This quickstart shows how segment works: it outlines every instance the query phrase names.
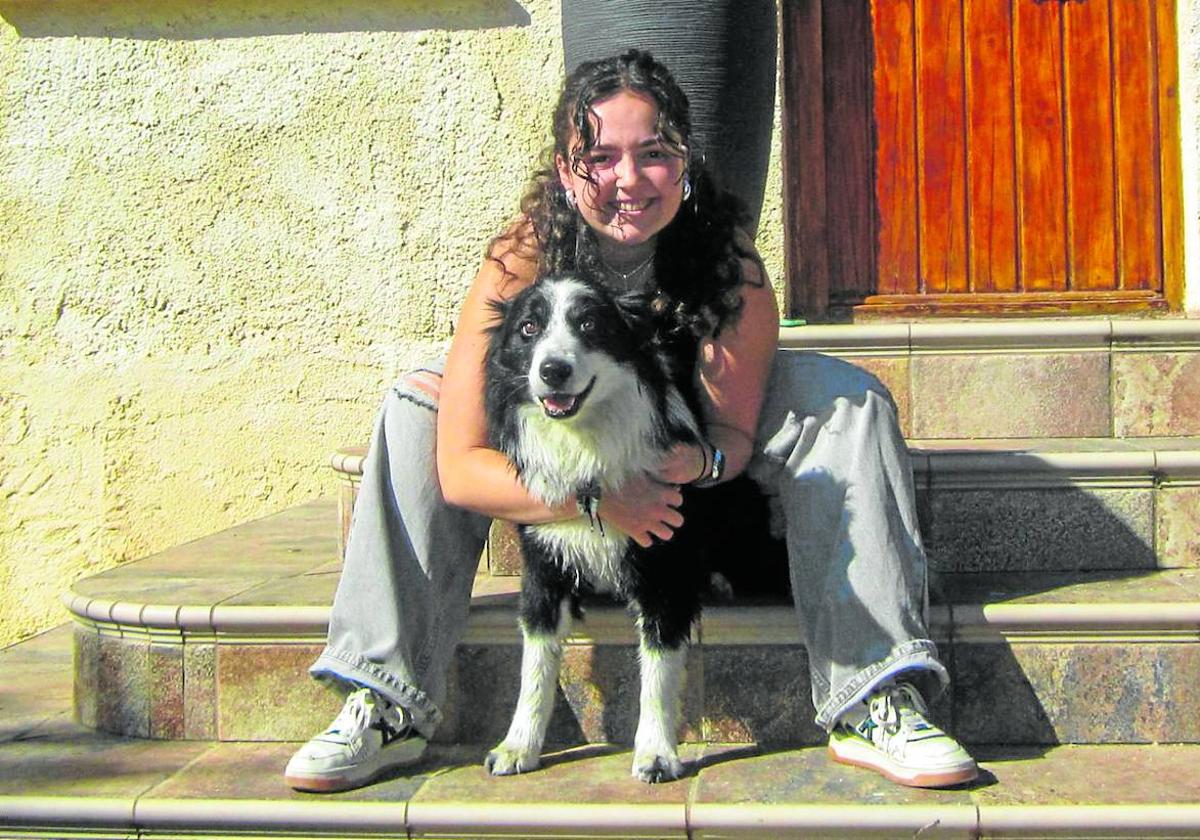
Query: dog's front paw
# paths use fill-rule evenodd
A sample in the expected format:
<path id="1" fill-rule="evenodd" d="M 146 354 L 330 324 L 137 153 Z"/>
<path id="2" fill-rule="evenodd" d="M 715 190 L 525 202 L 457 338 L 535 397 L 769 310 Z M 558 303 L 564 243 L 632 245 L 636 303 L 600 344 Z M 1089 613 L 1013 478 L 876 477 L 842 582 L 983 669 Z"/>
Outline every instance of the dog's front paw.
<path id="1" fill-rule="evenodd" d="M 632 770 L 632 775 L 644 782 L 653 784 L 675 780 L 683 775 L 683 764 L 675 754 L 658 754 L 648 753 L 635 755 Z"/>
<path id="2" fill-rule="evenodd" d="M 537 769 L 540 765 L 540 755 L 536 752 L 501 744 L 489 753 L 484 762 L 485 766 L 492 775 L 499 776 L 512 775 L 531 771 Z"/>

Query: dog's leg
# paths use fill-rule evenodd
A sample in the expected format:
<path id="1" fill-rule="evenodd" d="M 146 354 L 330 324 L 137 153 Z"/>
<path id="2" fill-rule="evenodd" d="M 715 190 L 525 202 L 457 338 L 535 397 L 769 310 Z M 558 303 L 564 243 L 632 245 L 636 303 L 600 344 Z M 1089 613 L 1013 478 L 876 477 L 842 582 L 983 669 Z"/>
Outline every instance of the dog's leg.
<path id="1" fill-rule="evenodd" d="M 520 692 L 517 706 L 505 740 L 488 754 L 484 764 L 493 775 L 511 775 L 536 769 L 540 764 L 540 753 L 553 708 L 562 656 L 564 639 L 569 631 L 570 619 L 569 599 L 558 604 L 551 630 L 539 629 L 526 618 L 522 620 L 523 643 Z"/>
<path id="2" fill-rule="evenodd" d="M 644 628 L 639 649 L 641 674 L 640 716 L 636 735 L 632 775 L 648 783 L 655 783 L 677 779 L 682 775 L 683 768 L 677 754 L 677 734 L 688 647 L 685 640 L 672 647 L 648 643 Z"/>

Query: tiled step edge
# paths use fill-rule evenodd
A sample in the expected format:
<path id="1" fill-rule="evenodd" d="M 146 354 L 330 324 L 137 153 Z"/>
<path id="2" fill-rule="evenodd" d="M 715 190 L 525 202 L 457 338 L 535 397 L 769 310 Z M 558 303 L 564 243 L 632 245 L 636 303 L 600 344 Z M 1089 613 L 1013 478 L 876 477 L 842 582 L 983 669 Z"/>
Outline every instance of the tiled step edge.
<path id="1" fill-rule="evenodd" d="M 926 545 L 933 569 L 958 572 L 1141 569 L 1197 566 L 1196 530 L 1200 522 L 1200 437 L 1136 440 L 1084 439 L 987 441 L 912 441 L 910 447 Z"/>
<path id="2" fill-rule="evenodd" d="M 988 475 L 1022 475 L 1034 482 L 1110 477 L 1152 480 L 1200 480 L 1200 437 L 1181 437 L 1156 445 L 1152 439 L 1136 445 L 1104 438 L 1056 439 L 1051 449 L 1043 439 L 1008 439 L 983 446 L 972 440 L 909 440 L 909 446 L 914 472 L 932 481 L 959 482 L 972 479 L 981 484 L 993 484 Z M 346 447 L 334 453 L 329 464 L 346 482 L 356 483 L 361 478 L 365 447 Z"/>
<path id="3" fill-rule="evenodd" d="M 1035 837 L 1194 837 L 1200 834 L 1200 805 L 977 805 L 965 800 L 962 804 L 773 804 L 769 803 L 579 804 L 390 802 L 148 799 L 144 801 L 94 800 L 87 797 L 0 797 L 0 826 L 20 831 L 22 836 L 62 837 L 63 830 L 80 829 L 90 837 L 121 836 L 133 831 L 155 834 L 220 831 L 223 836 L 294 837 L 298 834 L 326 837 L 489 836 L 504 837 L 797 837 L 808 836 Z"/>
<path id="4" fill-rule="evenodd" d="M 966 637 L 979 632 L 1127 633 L 1137 631 L 1160 633 L 1174 631 L 1200 641 L 1200 593 L 1195 597 L 1095 604 L 1082 597 L 1076 603 L 1062 598 L 1047 603 L 1009 603 L 1003 595 L 983 603 L 959 602 L 932 605 L 929 620 L 942 636 Z M 258 605 L 172 606 L 113 601 L 68 593 L 62 600 L 76 623 L 104 635 L 143 637 L 192 635 L 229 643 L 262 637 L 281 641 L 323 639 L 327 632 L 329 606 L 274 606 Z M 707 606 L 699 622 L 695 640 L 705 644 L 799 644 L 800 639 L 793 609 L 790 605 Z M 472 607 L 464 640 L 465 644 L 519 642 L 514 581 L 507 595 L 492 594 Z M 623 607 L 599 606 L 588 609 L 586 620 L 573 628 L 572 641 L 627 644 L 635 640 L 633 627 Z M 1184 586 L 1194 587 L 1197 573 L 1184 569 L 1156 574 L 1181 577 Z"/>
<path id="5" fill-rule="evenodd" d="M 1164 441 L 1145 440 L 1134 443 L 1100 438 L 1060 439 L 1052 443 L 1033 439 L 1015 439 L 981 445 L 971 440 L 909 441 L 910 457 L 919 483 L 924 479 L 930 487 L 963 488 L 973 487 L 1032 486 L 1101 482 L 1119 485 L 1154 485 L 1166 483 L 1194 483 L 1200 480 L 1200 438 L 1184 437 Z"/>
<path id="6" fill-rule="evenodd" d="M 915 440 L 908 442 L 915 483 L 929 504 L 923 526 L 933 567 L 946 571 L 978 571 L 989 567 L 1028 570 L 1059 568 L 1145 568 L 1195 565 L 1191 536 L 1200 517 L 1200 436 L 1163 439 L 1115 440 L 1107 438 L 975 440 Z M 362 448 L 347 448 L 336 453 L 331 462 L 340 479 L 339 514 L 344 543 L 364 458 Z M 495 523 L 488 544 L 487 564 L 494 574 L 518 574 L 521 563 L 515 541 L 502 523 Z M 1072 541 L 1079 535 L 1054 529 L 1051 517 L 1039 517 L 1035 512 L 1049 508 L 1062 511 L 1071 522 L 1084 521 L 1086 509 L 1106 518 L 1080 544 Z M 1044 498 L 1036 494 L 1049 489 L 1069 489 L 1083 492 Z M 1075 543 L 1077 558 L 1063 565 L 1064 548 Z M 1005 491 L 1003 512 L 987 493 Z M 981 540 L 990 530 L 1010 539 Z M 1021 528 L 1006 520 L 990 524 L 997 517 L 1018 518 Z M 1017 496 L 1010 491 L 1032 491 L 1033 495 Z M 971 496 L 960 491 L 983 491 Z M 1136 500 L 1128 492 L 1141 493 Z"/>
<path id="7" fill-rule="evenodd" d="M 842 325 L 818 325 L 782 328 L 779 345 L 787 349 L 816 351 L 842 355 L 860 355 L 937 352 L 1103 350 L 1118 347 L 1123 350 L 1200 349 L 1200 319 L 1147 320 L 1135 319 L 1079 319 L 1049 320 L 1032 319 L 1015 321 L 988 321 Z"/>

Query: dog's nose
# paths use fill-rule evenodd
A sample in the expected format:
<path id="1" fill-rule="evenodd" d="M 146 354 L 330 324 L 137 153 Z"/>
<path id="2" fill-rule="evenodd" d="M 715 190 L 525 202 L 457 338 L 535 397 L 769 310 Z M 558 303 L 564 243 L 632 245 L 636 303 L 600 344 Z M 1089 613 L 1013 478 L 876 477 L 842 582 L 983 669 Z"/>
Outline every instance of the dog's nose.
<path id="1" fill-rule="evenodd" d="M 542 379 L 546 384 L 553 388 L 561 387 L 572 375 L 573 369 L 571 364 L 561 359 L 547 359 L 540 364 L 539 372 Z"/>

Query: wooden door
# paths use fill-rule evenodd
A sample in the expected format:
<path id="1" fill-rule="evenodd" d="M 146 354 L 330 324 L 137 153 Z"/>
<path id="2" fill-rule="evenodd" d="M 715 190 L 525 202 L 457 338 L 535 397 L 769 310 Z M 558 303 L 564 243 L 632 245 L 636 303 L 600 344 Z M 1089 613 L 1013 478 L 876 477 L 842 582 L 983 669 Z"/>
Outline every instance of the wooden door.
<path id="1" fill-rule="evenodd" d="M 1056 314 L 1166 308 L 1181 306 L 1181 214 L 1174 0 L 783 0 L 785 196 L 790 313 L 818 318 L 852 314 Z"/>

